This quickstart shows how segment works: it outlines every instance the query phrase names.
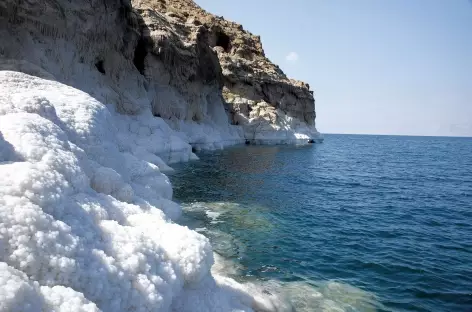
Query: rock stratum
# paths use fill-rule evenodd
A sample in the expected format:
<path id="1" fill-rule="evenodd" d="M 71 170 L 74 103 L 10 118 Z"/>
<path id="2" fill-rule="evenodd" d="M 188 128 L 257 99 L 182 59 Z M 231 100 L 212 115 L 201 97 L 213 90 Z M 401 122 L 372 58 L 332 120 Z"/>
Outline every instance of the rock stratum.
<path id="1" fill-rule="evenodd" d="M 315 127 L 315 107 L 313 94 L 306 83 L 288 79 L 282 71 L 265 57 L 260 38 L 251 34 L 240 25 L 209 14 L 190 0 L 169 1 L 153 0 L 114 1 L 106 0 L 82 1 L 31 1 L 5 0 L 0 5 L 3 36 L 0 52 L 5 59 L 19 59 L 37 65 L 52 74 L 60 81 L 89 92 L 82 81 L 80 86 L 74 78 L 83 67 L 94 68 L 101 83 L 109 85 L 114 91 L 107 100 L 116 100 L 121 113 L 137 114 L 150 106 L 154 115 L 163 118 L 174 128 L 187 133 L 189 142 L 198 148 L 211 148 L 211 144 L 231 144 L 244 140 L 267 144 L 302 143 L 311 139 L 321 139 Z M 188 123 L 197 123 L 201 131 L 188 130 Z M 38 56 L 38 46 L 45 54 Z M 33 41 L 39 37 L 43 42 Z"/>
<path id="2" fill-rule="evenodd" d="M 139 0 L 133 2 L 133 6 L 137 9 L 150 29 L 144 32 L 146 42 L 157 43 L 158 48 L 152 48 L 153 54 L 159 53 L 161 47 L 176 47 L 182 44 L 194 47 L 202 45 L 210 47 L 217 54 L 219 67 L 210 51 L 201 49 L 208 57 L 196 56 L 199 60 L 197 63 L 206 68 L 215 68 L 206 77 L 223 87 L 224 104 L 232 125 L 243 125 L 246 139 L 259 140 L 266 136 L 268 140 L 273 139 L 281 143 L 286 142 L 292 143 L 296 138 L 305 139 L 305 136 L 289 135 L 284 130 L 292 131 L 292 135 L 298 130 L 308 138 L 318 139 L 319 135 L 315 128 L 315 104 L 313 92 L 309 90 L 309 85 L 299 81 L 288 79 L 279 67 L 266 58 L 260 38 L 243 29 L 241 25 L 210 14 L 196 5 L 193 1 L 167 1 Z M 152 15 L 156 10 L 164 13 L 173 30 L 163 35 L 158 16 Z M 193 73 L 183 79 L 187 81 L 195 79 L 195 74 Z M 172 54 L 177 55 L 175 48 L 171 48 Z M 191 54 L 200 55 L 193 50 Z M 202 116 L 193 116 L 197 120 Z"/>
<path id="3" fill-rule="evenodd" d="M 174 224 L 182 209 L 172 201 L 172 188 L 164 172 L 172 170 L 167 164 L 197 159 L 193 149 L 212 149 L 249 141 L 255 143 L 296 143 L 318 138 L 314 123 L 314 98 L 306 84 L 290 80 L 265 57 L 259 38 L 243 30 L 242 26 L 208 14 L 190 1 L 66 0 L 1 0 L 0 8 L 0 311 L 256 311 L 292 311 L 292 307 L 276 290 L 266 291 L 262 285 L 239 284 L 215 271 L 213 251 L 207 238 L 187 228 Z"/>

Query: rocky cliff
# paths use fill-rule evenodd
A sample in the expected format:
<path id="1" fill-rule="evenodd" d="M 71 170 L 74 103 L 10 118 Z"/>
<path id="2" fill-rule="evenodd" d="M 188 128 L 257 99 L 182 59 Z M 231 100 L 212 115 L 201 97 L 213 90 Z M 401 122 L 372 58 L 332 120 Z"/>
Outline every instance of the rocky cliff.
<path id="1" fill-rule="evenodd" d="M 145 0 L 133 0 L 133 6 L 144 18 L 146 25 L 155 25 L 159 22 L 148 12 L 159 12 L 164 14 L 172 29 L 172 34 L 168 38 L 178 35 L 180 42 L 192 46 L 204 45 L 208 46 L 218 55 L 219 65 L 211 62 L 211 56 L 204 62 L 199 63 L 208 68 L 221 67 L 222 76 L 218 77 L 218 83 L 223 86 L 223 93 L 225 108 L 230 118 L 230 122 L 235 125 L 242 125 L 245 130 L 245 138 L 252 139 L 263 138 L 273 132 L 296 129 L 303 125 L 307 126 L 305 130 L 306 134 L 314 138 L 319 138 L 314 127 L 316 114 L 313 92 L 309 90 L 309 85 L 299 81 L 288 79 L 281 69 L 265 57 L 260 38 L 245 30 L 242 25 L 226 20 L 222 17 L 215 16 L 202 9 L 190 0 L 167 1 Z M 162 33 L 151 33 L 146 41 L 157 43 L 158 47 L 167 46 L 163 42 Z M 213 73 L 219 73 L 221 69 L 215 68 Z"/>
<path id="2" fill-rule="evenodd" d="M 290 143 L 320 138 L 314 126 L 315 108 L 313 95 L 307 84 L 287 78 L 280 68 L 265 57 L 260 38 L 243 29 L 241 25 L 207 13 L 190 0 L 130 0 L 56 1 L 51 0 L 39 1 L 5 0 L 0 5 L 0 18 L 2 37 L 0 44 L 0 54 L 4 59 L 28 61 L 46 70 L 59 80 L 93 93 L 93 89 L 82 82 L 91 78 L 78 78 L 87 66 L 95 69 L 99 84 L 110 85 L 115 92 L 106 96 L 107 101 L 115 102 L 122 113 L 136 114 L 150 106 L 155 117 L 162 117 L 174 128 L 186 134 L 190 143 L 198 147 L 235 143 L 245 139 L 258 143 Z M 202 131 L 195 131 L 189 124 L 197 123 Z"/>
<path id="3" fill-rule="evenodd" d="M 181 213 L 180 206 L 172 201 L 172 187 L 164 172 L 172 169 L 166 164 L 198 158 L 192 151 L 196 148 L 216 148 L 248 140 L 258 143 L 290 143 L 315 138 L 313 98 L 306 85 L 289 80 L 265 58 L 259 40 L 237 25 L 209 15 L 190 2 L 109 0 L 1 0 L 0 9 L 0 312 L 7 311 L 144 311 L 203 312 L 239 311 L 276 312 L 294 311 L 285 297 L 258 284 L 241 284 L 215 271 L 213 251 L 207 237 L 173 222 Z"/>

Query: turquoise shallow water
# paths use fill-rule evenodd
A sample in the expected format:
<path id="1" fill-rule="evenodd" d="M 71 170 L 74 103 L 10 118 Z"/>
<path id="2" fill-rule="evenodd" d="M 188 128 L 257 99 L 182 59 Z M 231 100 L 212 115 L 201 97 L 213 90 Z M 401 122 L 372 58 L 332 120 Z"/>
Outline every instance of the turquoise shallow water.
<path id="1" fill-rule="evenodd" d="M 367 306 L 374 311 L 472 311 L 472 138 L 462 138 L 336 135 L 326 135 L 324 143 L 301 147 L 236 147 L 221 151 L 200 154 L 201 160 L 176 166 L 176 172 L 170 175 L 175 190 L 174 197 L 185 206 L 185 214 L 181 221 L 209 236 L 216 252 L 238 264 L 240 278 L 279 281 L 283 283 L 307 282 L 309 286 L 324 281 L 336 281 L 365 291 L 375 297 L 375 303 Z M 352 304 L 345 311 L 368 310 L 361 304 Z M 306 302 L 304 311 L 316 311 L 319 306 L 309 306 Z"/>

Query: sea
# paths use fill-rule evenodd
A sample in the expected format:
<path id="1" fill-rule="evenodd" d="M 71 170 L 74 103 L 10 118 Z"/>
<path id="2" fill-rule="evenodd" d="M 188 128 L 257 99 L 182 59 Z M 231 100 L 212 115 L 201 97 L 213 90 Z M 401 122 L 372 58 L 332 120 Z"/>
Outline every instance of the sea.
<path id="1" fill-rule="evenodd" d="M 355 135 L 325 135 L 323 143 L 301 146 L 240 146 L 218 151 L 198 153 L 200 160 L 174 165 L 175 171 L 169 175 L 174 187 L 174 199 L 183 205 L 184 214 L 179 222 L 209 237 L 215 253 L 234 267 L 226 273 L 241 282 L 259 282 L 285 294 L 293 304 L 295 311 L 425 311 L 472 312 L 472 138 Z"/>

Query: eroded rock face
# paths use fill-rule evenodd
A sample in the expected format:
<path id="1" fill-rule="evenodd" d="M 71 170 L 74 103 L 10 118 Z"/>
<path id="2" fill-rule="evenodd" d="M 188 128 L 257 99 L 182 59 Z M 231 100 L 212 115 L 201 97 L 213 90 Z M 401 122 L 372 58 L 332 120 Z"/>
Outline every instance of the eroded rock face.
<path id="1" fill-rule="evenodd" d="M 207 44 L 216 52 L 222 71 L 222 81 L 214 79 L 224 85 L 223 96 L 227 105 L 226 109 L 233 124 L 245 126 L 246 138 L 254 139 L 250 134 L 255 127 L 265 128 L 267 132 L 274 131 L 293 126 L 299 126 L 305 124 L 316 136 L 315 121 L 315 104 L 313 93 L 305 83 L 287 78 L 280 68 L 265 57 L 260 38 L 243 29 L 241 25 L 210 14 L 199 7 L 192 0 L 163 1 L 151 0 L 133 0 L 133 7 L 138 8 L 146 8 L 164 13 L 177 36 L 188 45 L 196 44 Z"/>
<path id="2" fill-rule="evenodd" d="M 198 121 L 203 120 L 205 111 L 201 106 L 209 106 L 215 103 L 222 107 L 221 91 L 223 78 L 216 53 L 208 46 L 208 30 L 204 27 L 187 27 L 180 23 L 176 15 L 161 8 L 159 1 L 133 1 L 133 8 L 142 17 L 141 30 L 141 41 L 144 59 L 140 71 L 158 92 L 153 100 L 153 109 L 155 113 L 165 118 L 174 117 L 180 119 Z M 167 86 L 178 92 L 177 96 L 181 101 L 176 101 L 170 106 L 160 100 L 159 92 L 166 92 Z"/>
<path id="3" fill-rule="evenodd" d="M 284 92 L 274 67 L 254 67 L 253 87 L 238 87 L 249 75 L 238 65 L 226 66 L 222 59 L 238 51 L 255 60 L 264 58 L 260 42 L 255 39 L 249 44 L 235 45 L 233 34 L 227 30 L 223 20 L 204 13 L 191 2 L 107 0 L 0 0 L 0 310 L 13 311 L 233 311 L 293 311 L 276 297 L 244 287 L 229 279 L 212 277 L 210 270 L 214 260 L 208 240 L 199 234 L 170 222 L 179 216 L 180 210 L 176 203 L 171 202 L 172 190 L 169 179 L 161 172 L 171 170 L 168 164 L 196 159 L 193 148 L 216 148 L 245 141 L 245 137 L 260 142 L 285 143 L 312 135 L 307 123 L 286 115 L 276 101 Z M 226 104 L 223 95 L 235 98 Z M 243 126 L 231 125 L 239 120 Z M 234 90 L 243 90 L 237 97 Z M 239 25 L 233 31 L 243 31 Z"/>
<path id="4" fill-rule="evenodd" d="M 149 108 L 156 117 L 162 117 L 173 127 L 180 127 L 180 121 L 209 124 L 212 129 L 223 127 L 224 139 L 264 139 L 270 132 L 278 133 L 282 143 L 289 143 L 293 139 L 300 139 L 294 132 L 303 133 L 302 138 L 316 136 L 314 99 L 308 85 L 298 81 L 288 79 L 282 71 L 265 57 L 260 38 L 244 30 L 242 26 L 206 12 L 190 0 L 101 0 L 79 1 L 57 0 L 31 1 L 5 0 L 0 3 L 0 59 L 26 61 L 36 65 L 58 80 L 90 93 L 108 103 L 115 103 L 119 112 L 126 114 L 137 114 Z M 99 91 L 99 86 L 106 86 L 112 93 Z M 190 138 L 189 141 L 202 141 L 203 134 L 196 138 Z"/>

